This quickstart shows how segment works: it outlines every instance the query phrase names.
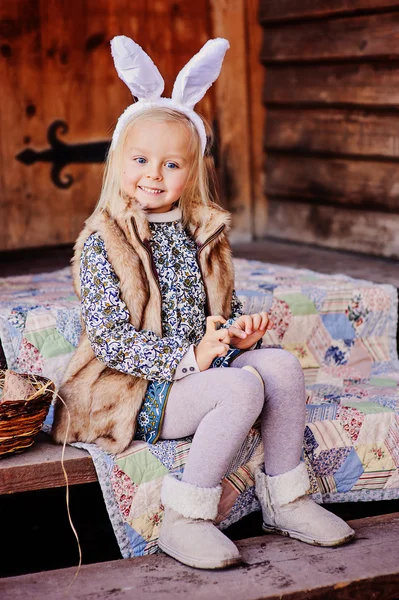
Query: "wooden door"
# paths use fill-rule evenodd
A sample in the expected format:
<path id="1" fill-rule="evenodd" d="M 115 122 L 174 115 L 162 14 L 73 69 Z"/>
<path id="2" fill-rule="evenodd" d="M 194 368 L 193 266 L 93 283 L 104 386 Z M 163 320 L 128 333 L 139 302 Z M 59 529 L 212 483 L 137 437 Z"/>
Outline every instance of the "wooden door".
<path id="1" fill-rule="evenodd" d="M 257 151 L 257 167 L 251 159 L 253 130 L 260 148 L 262 124 L 254 125 L 253 113 L 262 116 L 261 87 L 258 74 L 262 70 L 254 44 L 259 46 L 261 29 L 257 21 L 257 0 L 132 0 L 3 0 L 0 4 L 0 95 L 2 102 L 0 117 L 0 250 L 72 243 L 96 204 L 101 184 L 102 164 L 110 135 L 117 118 L 131 101 L 130 92 L 116 75 L 109 49 L 109 40 L 116 34 L 127 34 L 142 45 L 158 66 L 166 82 L 165 95 L 170 95 L 176 74 L 211 36 L 226 36 L 231 44 L 218 84 L 208 92 L 197 108 L 215 126 L 218 136 L 215 152 L 221 186 L 223 205 L 233 212 L 233 238 L 250 239 L 253 233 L 253 196 L 260 193 L 261 151 Z M 253 68 L 249 68 L 247 47 L 254 57 Z M 256 107 L 255 113 L 249 108 L 253 97 Z"/>

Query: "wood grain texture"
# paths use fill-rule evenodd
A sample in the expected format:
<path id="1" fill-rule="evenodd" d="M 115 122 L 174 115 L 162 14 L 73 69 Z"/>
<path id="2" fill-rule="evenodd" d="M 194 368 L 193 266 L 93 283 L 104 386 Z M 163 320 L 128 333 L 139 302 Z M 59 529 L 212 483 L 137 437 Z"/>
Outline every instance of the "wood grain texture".
<path id="1" fill-rule="evenodd" d="M 56 188 L 50 178 L 51 164 L 42 162 L 27 166 L 16 160 L 15 156 L 27 147 L 40 151 L 48 149 L 47 130 L 52 121 L 63 120 L 68 124 L 68 132 L 59 137 L 66 145 L 108 140 L 118 117 L 132 100 L 130 92 L 116 75 L 108 43 L 113 36 L 122 33 L 132 36 L 151 56 L 159 68 L 166 82 L 166 94 L 170 94 L 177 73 L 208 38 L 210 33 L 207 0 L 197 0 L 193 3 L 182 0 L 168 0 L 154 2 L 146 0 L 111 2 L 107 0 L 72 0 L 65 2 L 42 0 L 3 0 L 0 5 L 0 93 L 2 100 L 0 115 L 0 217 L 8 226 L 0 228 L 0 249 L 26 248 L 74 242 L 84 222 L 95 206 L 101 186 L 102 164 L 71 164 L 64 167 L 62 177 L 71 174 L 75 181 L 69 189 Z M 197 106 L 207 118 L 212 118 L 213 109 L 211 95 Z"/>
<path id="2" fill-rule="evenodd" d="M 274 154 L 270 153 L 267 162 L 267 183 L 266 192 L 270 197 L 302 201 L 310 201 L 314 204 L 333 204 L 341 207 L 345 206 L 367 211 L 371 209 L 399 213 L 399 192 L 398 167 L 396 163 L 325 158 Z"/>
<path id="3" fill-rule="evenodd" d="M 174 81 L 179 71 L 210 37 L 221 35 L 229 39 L 232 46 L 217 84 L 195 108 L 209 120 L 219 124 L 220 169 L 223 203 L 233 214 L 234 235 L 240 239 L 250 239 L 253 227 L 251 181 L 256 181 L 256 195 L 262 191 L 261 173 L 262 162 L 258 153 L 254 172 L 249 158 L 251 151 L 251 120 L 249 104 L 253 103 L 252 114 L 255 119 L 262 118 L 259 48 L 259 38 L 251 34 L 256 21 L 257 0 L 225 2 L 170 0 L 148 1 L 72 0 L 67 3 L 43 0 L 3 0 L 0 10 L 0 93 L 5 100 L 0 116 L 0 199 L 0 218 L 8 223 L 7 229 L 0 229 L 0 250 L 72 243 L 95 205 L 100 191 L 102 172 L 102 164 L 71 164 L 63 167 L 62 178 L 72 175 L 74 182 L 69 189 L 58 189 L 50 180 L 50 163 L 38 162 L 28 167 L 17 161 L 14 157 L 27 147 L 41 152 L 48 148 L 47 129 L 56 120 L 66 121 L 69 130 L 59 135 L 60 141 L 69 145 L 107 140 L 120 114 L 131 101 L 130 92 L 116 75 L 109 49 L 109 41 L 115 34 L 126 33 L 142 45 L 157 65 L 165 80 L 165 96 L 170 95 Z M 258 123 L 254 131 L 258 133 L 257 148 L 261 148 L 260 133 L 262 126 Z M 256 60 L 250 69 L 247 59 Z"/>
<path id="4" fill-rule="evenodd" d="M 308 105 L 312 107 L 334 105 L 352 105 L 358 107 L 379 107 L 396 108 L 399 103 L 399 88 L 398 83 L 399 63 L 394 61 L 383 62 L 336 64 L 327 64 L 269 65 L 267 70 L 268 74 L 264 88 L 264 102 L 268 104 L 301 105 Z"/>
<path id="5" fill-rule="evenodd" d="M 246 58 L 247 46 L 244 0 L 210 0 L 213 37 L 224 37 L 229 40 L 231 46 L 226 55 L 221 74 L 215 87 L 216 109 L 215 117 L 219 132 L 219 164 L 222 195 L 222 201 L 226 208 L 232 212 L 233 231 L 230 239 L 242 241 L 252 239 L 251 165 L 250 160 L 250 114 L 248 90 L 249 82 Z"/>
<path id="6" fill-rule="evenodd" d="M 399 3 L 355 0 L 309 0 L 299 3 L 284 0 L 280 2 L 261 2 L 261 18 L 265 27 L 262 55 L 268 74 L 263 94 L 268 116 L 264 139 L 267 156 L 266 192 L 269 199 L 268 234 L 277 238 L 385 256 L 398 257 L 396 230 L 399 208 L 397 165 L 399 155 L 397 82 L 398 78 Z"/>
<path id="7" fill-rule="evenodd" d="M 267 64 L 272 63 L 293 61 L 297 62 L 312 61 L 322 61 L 370 59 L 388 60 L 399 59 L 399 12 L 340 18 L 326 20 L 294 23 L 275 27 L 271 30 L 265 32 L 262 50 L 262 60 Z"/>
<path id="8" fill-rule="evenodd" d="M 280 21 L 299 19 L 322 18 L 356 12 L 385 10 L 391 8 L 399 8 L 399 4 L 398 0 L 307 0 L 300 2 L 298 0 L 261 0 L 260 5 L 260 20 L 263 24 L 274 23 Z"/>
<path id="9" fill-rule="evenodd" d="M 399 597 L 399 568 L 397 558 L 399 550 L 399 514 L 355 520 L 350 523 L 357 533 L 357 538 L 353 543 L 339 548 L 319 548 L 282 537 L 270 535 L 237 542 L 244 562 L 236 568 L 216 571 L 191 569 L 163 554 L 83 566 L 76 582 L 68 591 L 68 599 L 81 600 L 89 598 L 127 600 L 133 598 L 139 589 L 141 599 L 165 600 L 188 597 L 192 600 L 204 600 L 210 598 L 242 600 L 299 600 L 303 598 L 345 600 L 363 600 L 370 597 L 393 600 Z M 57 600 L 65 597 L 65 592 L 75 573 L 75 568 L 67 569 L 8 578 L 0 581 L 0 593 L 3 600 L 24 600 L 31 597 L 47 597 Z"/>
<path id="10" fill-rule="evenodd" d="M 6 494 L 66 486 L 66 484 L 61 465 L 62 446 L 53 444 L 49 436 L 40 433 L 35 440 L 34 445 L 24 453 L 13 455 L 0 460 L 0 494 Z M 97 481 L 97 476 L 91 456 L 85 451 L 68 445 L 65 450 L 65 458 L 64 463 L 70 485 L 86 483 Z"/>
<path id="11" fill-rule="evenodd" d="M 347 250 L 392 258 L 399 259 L 399 215 L 389 214 L 376 211 L 354 210 L 344 207 L 329 206 L 321 204 L 300 203 L 292 201 L 282 201 L 269 198 L 269 208 L 268 237 L 311 244 L 332 248 Z"/>
<path id="12" fill-rule="evenodd" d="M 262 94 L 266 72 L 260 61 L 260 53 L 262 41 L 262 30 L 258 22 L 258 1 L 252 0 L 245 3 L 246 15 L 246 33 L 248 52 L 247 66 L 249 79 L 248 84 L 250 123 L 250 156 L 251 176 L 250 180 L 251 188 L 252 212 L 252 230 L 255 238 L 263 238 L 267 225 L 267 199 L 264 192 L 265 188 L 265 175 L 263 149 L 263 126 L 266 121 L 266 110 L 262 102 Z"/>
<path id="13" fill-rule="evenodd" d="M 285 109 L 269 108 L 266 132 L 266 149 L 299 153 L 326 154 L 346 156 L 371 157 L 377 159 L 399 159 L 399 113 L 384 113 L 367 110 L 345 109 L 312 109 L 306 110 L 293 108 Z"/>

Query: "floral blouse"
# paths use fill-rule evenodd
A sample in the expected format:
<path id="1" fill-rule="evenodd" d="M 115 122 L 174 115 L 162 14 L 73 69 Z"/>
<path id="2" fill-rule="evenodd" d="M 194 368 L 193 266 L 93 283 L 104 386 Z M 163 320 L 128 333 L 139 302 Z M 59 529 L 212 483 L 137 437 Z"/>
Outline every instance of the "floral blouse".
<path id="1" fill-rule="evenodd" d="M 136 330 L 131 323 L 127 307 L 120 295 L 120 283 L 108 259 L 104 243 L 99 234 L 93 234 L 86 240 L 81 257 L 81 291 L 82 313 L 88 338 L 97 358 L 111 368 L 151 381 L 162 382 L 172 382 L 178 364 L 193 344 L 197 345 L 205 333 L 206 325 L 205 304 L 206 300 L 205 291 L 196 257 L 196 243 L 182 227 L 179 216 L 176 220 L 164 222 L 149 222 L 152 235 L 150 242 L 162 294 L 162 314 L 163 338 L 148 330 Z M 227 327 L 242 314 L 242 305 L 234 291 L 230 318 L 223 327 Z"/>

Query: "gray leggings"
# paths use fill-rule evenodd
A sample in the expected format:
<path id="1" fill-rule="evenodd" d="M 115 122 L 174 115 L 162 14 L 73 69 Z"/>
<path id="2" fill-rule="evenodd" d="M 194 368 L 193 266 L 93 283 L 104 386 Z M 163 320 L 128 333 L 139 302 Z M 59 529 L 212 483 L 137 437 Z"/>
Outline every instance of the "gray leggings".
<path id="1" fill-rule="evenodd" d="M 261 429 L 266 473 L 271 476 L 286 472 L 296 467 L 300 460 L 305 422 L 305 403 L 306 399 L 303 373 L 299 361 L 286 350 L 267 348 L 244 352 L 238 356 L 228 368 L 214 368 L 188 376 L 173 383 L 167 404 L 160 439 L 175 439 L 195 434 L 182 480 L 203 487 L 213 487 L 219 484 L 229 465 L 239 450 L 256 418 L 261 414 Z M 241 368 L 246 365 L 252 365 L 260 374 L 264 383 L 264 389 L 259 379 L 249 372 Z"/>

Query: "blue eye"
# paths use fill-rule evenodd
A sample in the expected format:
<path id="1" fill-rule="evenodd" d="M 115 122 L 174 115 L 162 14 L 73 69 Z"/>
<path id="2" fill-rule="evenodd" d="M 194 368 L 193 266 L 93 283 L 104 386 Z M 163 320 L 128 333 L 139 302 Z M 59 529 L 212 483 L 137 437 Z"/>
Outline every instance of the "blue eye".
<path id="1" fill-rule="evenodd" d="M 133 159 L 140 164 L 144 164 L 148 161 L 146 159 L 142 157 L 137 157 L 139 158 Z"/>
<path id="2" fill-rule="evenodd" d="M 174 170 L 172 169 L 177 169 L 178 167 L 178 165 L 172 162 L 167 162 L 166 164 L 167 168 Z"/>

